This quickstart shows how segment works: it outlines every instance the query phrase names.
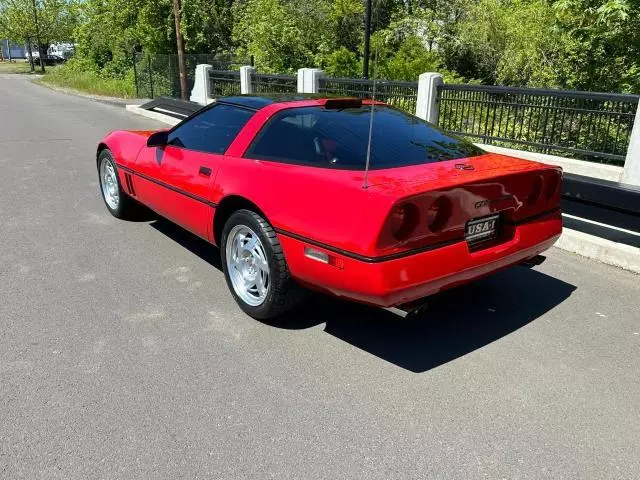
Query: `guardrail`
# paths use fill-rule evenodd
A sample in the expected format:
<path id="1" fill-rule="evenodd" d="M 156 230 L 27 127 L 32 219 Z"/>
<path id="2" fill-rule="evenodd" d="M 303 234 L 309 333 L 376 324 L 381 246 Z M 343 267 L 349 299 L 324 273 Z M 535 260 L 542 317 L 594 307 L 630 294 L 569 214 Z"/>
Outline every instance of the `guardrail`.
<path id="1" fill-rule="evenodd" d="M 380 80 L 376 80 L 375 85 L 375 96 L 377 100 L 387 103 L 413 114 L 416 110 L 418 89 L 418 82 L 411 82 Z M 362 98 L 372 98 L 373 94 L 373 80 L 366 79 L 332 78 L 322 77 L 319 83 L 319 92 L 336 95 L 355 96 Z"/>
<path id="2" fill-rule="evenodd" d="M 385 102 L 438 125 L 446 131 L 466 137 L 475 142 L 491 146 L 552 155 L 552 160 L 571 173 L 583 173 L 586 165 L 601 167 L 610 174 L 609 169 L 618 169 L 615 173 L 616 179 L 631 184 L 640 185 L 640 116 L 635 113 L 640 110 L 640 95 L 604 93 L 474 85 L 444 85 L 442 75 L 432 72 L 427 72 L 419 76 L 418 82 L 375 80 L 375 99 Z M 321 69 L 301 68 L 296 76 L 258 73 L 252 65 L 241 66 L 239 71 L 212 70 L 211 65 L 201 64 L 197 68 L 196 82 L 189 98 L 204 105 L 219 96 L 243 94 L 288 93 L 319 94 L 371 98 L 374 94 L 374 83 L 372 79 L 326 78 Z"/>
<path id="3" fill-rule="evenodd" d="M 254 72 L 251 77 L 252 89 L 252 93 L 297 93 L 297 77 L 292 75 L 272 74 L 263 74 Z"/>
<path id="4" fill-rule="evenodd" d="M 439 85 L 437 96 L 439 112 L 439 126 L 452 133 L 461 135 L 483 143 L 547 153 L 561 152 L 579 158 L 622 166 L 624 161 L 632 130 L 640 96 L 634 95 L 473 85 Z"/>
<path id="5" fill-rule="evenodd" d="M 212 98 L 235 95 L 241 94 L 241 88 L 240 71 L 235 71 L 209 70 L 209 76 L 210 94 Z"/>

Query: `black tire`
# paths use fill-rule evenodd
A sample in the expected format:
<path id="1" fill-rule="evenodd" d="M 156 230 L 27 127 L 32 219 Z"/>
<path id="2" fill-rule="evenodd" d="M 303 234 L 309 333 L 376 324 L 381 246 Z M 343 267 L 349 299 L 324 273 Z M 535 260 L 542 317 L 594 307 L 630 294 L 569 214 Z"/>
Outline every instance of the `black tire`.
<path id="1" fill-rule="evenodd" d="M 302 289 L 291 277 L 282 248 L 275 232 L 267 220 L 253 211 L 242 209 L 233 213 L 226 222 L 222 233 L 220 246 L 223 272 L 229 289 L 235 300 L 243 311 L 250 316 L 258 320 L 268 320 L 273 319 L 293 309 L 300 301 L 303 293 Z M 269 284 L 266 296 L 263 302 L 257 306 L 253 306 L 245 302 L 235 291 L 228 269 L 226 248 L 229 235 L 233 228 L 239 225 L 248 227 L 257 234 L 263 246 L 268 263 L 269 277 Z"/>
<path id="2" fill-rule="evenodd" d="M 131 219 L 135 218 L 139 211 L 137 202 L 124 191 L 121 184 L 116 164 L 111 153 L 108 149 L 104 149 L 99 153 L 97 162 L 98 168 L 99 183 L 101 195 L 106 207 L 113 216 L 120 219 Z M 107 163 L 110 164 L 116 174 L 116 178 L 119 201 L 116 208 L 112 208 L 105 197 L 103 185 L 103 179 L 101 174 L 103 163 Z"/>

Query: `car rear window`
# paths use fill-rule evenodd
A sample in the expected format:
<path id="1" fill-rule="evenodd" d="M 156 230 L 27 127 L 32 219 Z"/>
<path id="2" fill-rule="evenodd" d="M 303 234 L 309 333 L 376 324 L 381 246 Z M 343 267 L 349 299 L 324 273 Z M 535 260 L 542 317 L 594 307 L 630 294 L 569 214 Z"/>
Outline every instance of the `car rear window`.
<path id="1" fill-rule="evenodd" d="M 361 170 L 365 168 L 369 133 L 371 106 L 340 109 L 326 109 L 322 107 L 301 107 L 284 110 L 275 115 L 262 129 L 245 154 L 249 158 L 309 165 L 319 167 Z M 372 135 L 370 169 L 390 168 L 427 163 L 482 155 L 483 151 L 471 143 L 451 135 L 416 117 L 387 106 L 376 106 L 374 110 Z"/>

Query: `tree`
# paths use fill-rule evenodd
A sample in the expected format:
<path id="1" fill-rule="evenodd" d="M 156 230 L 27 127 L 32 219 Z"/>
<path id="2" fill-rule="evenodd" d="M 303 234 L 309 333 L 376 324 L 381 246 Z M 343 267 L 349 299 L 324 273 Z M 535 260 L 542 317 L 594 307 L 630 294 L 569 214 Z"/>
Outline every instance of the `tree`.
<path id="1" fill-rule="evenodd" d="M 73 0 L 0 0 L 0 28 L 5 37 L 17 43 L 25 42 L 29 44 L 36 39 L 42 60 L 49 45 L 54 42 L 69 41 L 72 37 L 72 33 L 78 21 L 78 4 Z M 41 67 L 44 73 L 44 62 L 40 61 Z"/>
<path id="2" fill-rule="evenodd" d="M 178 61 L 181 98 L 183 100 L 187 100 L 186 68 L 184 54 L 184 38 L 181 32 L 181 4 L 180 0 L 173 0 L 173 11 L 176 35 L 176 45 Z"/>
<path id="3" fill-rule="evenodd" d="M 232 37 L 233 23 L 231 1 L 227 0 L 182 0 L 182 30 L 185 40 L 186 51 L 192 53 L 209 53 L 214 54 L 231 51 L 233 47 Z"/>

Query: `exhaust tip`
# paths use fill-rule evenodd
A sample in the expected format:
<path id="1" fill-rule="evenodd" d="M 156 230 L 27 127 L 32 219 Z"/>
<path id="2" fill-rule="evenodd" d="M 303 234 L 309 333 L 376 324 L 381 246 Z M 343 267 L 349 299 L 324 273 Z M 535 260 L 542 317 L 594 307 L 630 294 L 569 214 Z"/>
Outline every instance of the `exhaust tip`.
<path id="1" fill-rule="evenodd" d="M 541 264 L 545 261 L 546 261 L 546 257 L 542 255 L 536 255 L 536 256 L 525 260 L 519 264 L 521 265 L 528 268 L 532 268 Z"/>

